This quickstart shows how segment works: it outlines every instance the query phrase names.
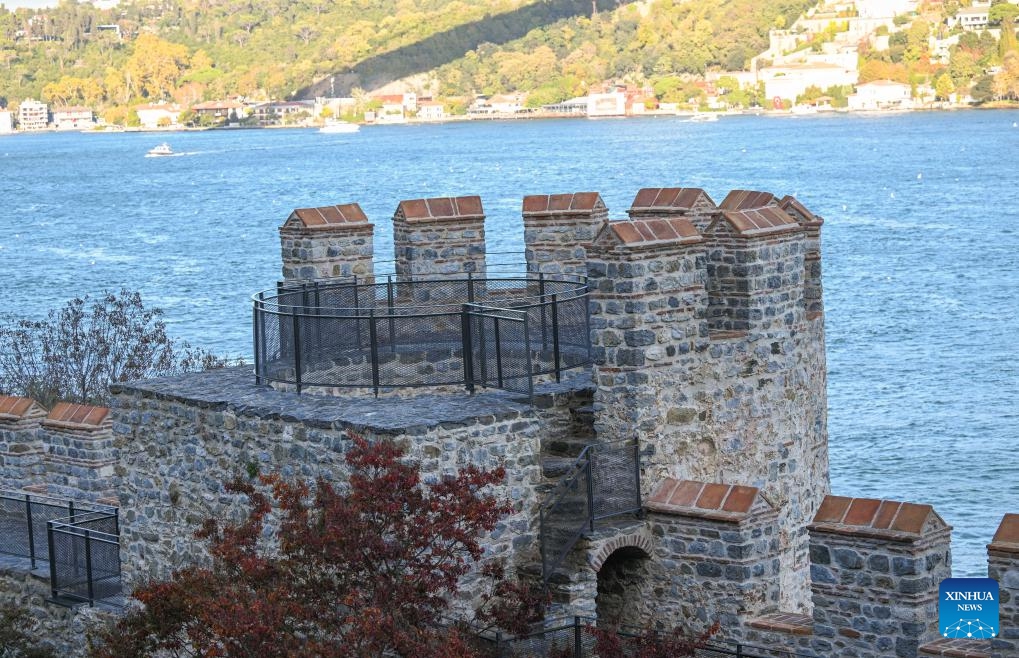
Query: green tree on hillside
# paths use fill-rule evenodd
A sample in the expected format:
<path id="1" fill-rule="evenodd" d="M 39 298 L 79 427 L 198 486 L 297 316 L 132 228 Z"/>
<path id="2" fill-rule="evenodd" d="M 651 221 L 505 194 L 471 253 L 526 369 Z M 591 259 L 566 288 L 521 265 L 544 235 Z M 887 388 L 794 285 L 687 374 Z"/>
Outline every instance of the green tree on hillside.
<path id="1" fill-rule="evenodd" d="M 937 100 L 947 101 L 950 100 L 956 89 L 951 77 L 948 73 L 944 73 L 937 78 L 934 88 Z"/>

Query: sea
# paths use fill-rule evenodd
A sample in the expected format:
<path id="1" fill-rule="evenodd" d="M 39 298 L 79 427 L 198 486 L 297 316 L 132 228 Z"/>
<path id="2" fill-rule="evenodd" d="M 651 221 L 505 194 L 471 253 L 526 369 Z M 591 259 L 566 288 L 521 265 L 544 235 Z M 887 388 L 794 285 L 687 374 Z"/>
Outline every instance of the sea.
<path id="1" fill-rule="evenodd" d="M 38 318 L 75 296 L 125 288 L 140 291 L 147 305 L 161 307 L 173 336 L 222 354 L 251 358 L 250 295 L 271 287 L 280 275 L 279 226 L 294 208 L 358 202 L 375 225 L 377 260 L 392 260 L 391 217 L 401 199 L 480 194 L 487 214 L 488 249 L 504 260 L 522 261 L 521 199 L 527 194 L 599 191 L 614 218 L 621 218 L 641 187 L 701 186 L 718 202 L 732 187 L 792 194 L 823 218 L 823 278 L 826 312 L 831 485 L 833 493 L 930 503 L 953 528 L 954 575 L 986 576 L 986 546 L 1005 512 L 1019 512 L 1019 178 L 1019 111 L 996 110 L 875 115 L 727 116 L 716 122 L 688 122 L 679 117 L 460 122 L 429 125 L 365 126 L 357 134 L 320 134 L 313 129 L 231 130 L 174 133 L 30 134 L 0 137 L 0 317 Z M 178 156 L 147 159 L 146 151 L 166 139 Z"/>

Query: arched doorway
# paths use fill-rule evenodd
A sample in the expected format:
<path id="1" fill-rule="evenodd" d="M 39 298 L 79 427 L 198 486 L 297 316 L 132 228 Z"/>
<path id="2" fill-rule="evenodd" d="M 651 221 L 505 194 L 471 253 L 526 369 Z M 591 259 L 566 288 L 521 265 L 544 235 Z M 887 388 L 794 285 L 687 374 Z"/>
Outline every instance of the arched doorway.
<path id="1" fill-rule="evenodd" d="M 624 546 L 611 553 L 598 571 L 596 605 L 598 626 L 602 628 L 613 628 L 621 625 L 642 627 L 649 619 L 650 580 L 649 571 L 650 555 L 642 548 L 635 546 Z"/>

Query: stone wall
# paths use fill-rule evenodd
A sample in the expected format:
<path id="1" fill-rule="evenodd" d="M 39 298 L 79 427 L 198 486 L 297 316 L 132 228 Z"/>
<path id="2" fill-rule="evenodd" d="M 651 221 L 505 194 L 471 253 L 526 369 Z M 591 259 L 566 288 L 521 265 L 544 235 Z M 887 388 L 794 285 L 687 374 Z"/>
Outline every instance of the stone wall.
<path id="1" fill-rule="evenodd" d="M 665 480 L 646 504 L 651 532 L 656 541 L 655 559 L 651 564 L 650 576 L 655 600 L 655 621 L 665 627 L 686 626 L 701 632 L 716 622 L 721 623 L 722 637 L 740 640 L 740 628 L 752 617 L 780 609 L 778 514 L 755 487 L 686 481 Z"/>
<path id="2" fill-rule="evenodd" d="M 88 632 L 110 621 L 116 613 L 110 608 L 87 607 L 69 608 L 46 603 L 46 598 L 50 595 L 48 577 L 30 572 L 26 560 L 22 563 L 17 559 L 0 556 L 0 602 L 12 604 L 25 609 L 34 621 L 34 627 L 26 630 L 38 637 L 41 645 L 50 649 L 61 658 L 83 658 L 87 655 L 85 639 Z"/>
<path id="3" fill-rule="evenodd" d="M 781 604 L 784 610 L 809 612 L 807 525 L 828 489 L 824 336 L 823 319 L 805 314 L 802 291 L 804 233 L 793 218 L 776 209 L 767 211 L 775 227 L 753 225 L 757 218 L 717 216 L 703 234 L 685 218 L 610 222 L 595 241 L 589 260 L 592 341 L 596 365 L 596 429 L 606 439 L 638 435 L 645 450 L 643 459 L 644 481 L 651 488 L 667 477 L 758 486 L 779 513 Z M 727 276 L 756 314 L 745 313 L 744 330 L 712 331 L 708 318 L 709 297 Z M 739 259 L 752 264 L 745 272 L 722 267 Z M 757 200 L 772 197 L 762 192 Z"/>
<path id="4" fill-rule="evenodd" d="M 419 462 L 426 481 L 470 464 L 490 469 L 502 463 L 509 473 L 506 483 L 495 492 L 511 500 L 516 510 L 486 540 L 486 557 L 507 557 L 515 565 L 534 561 L 537 552 L 537 485 L 541 480 L 539 456 L 541 436 L 565 432 L 572 422 L 569 409 L 583 399 L 584 381 L 549 384 L 536 392 L 536 406 L 517 401 L 508 393 L 421 395 L 410 398 L 348 399 L 287 393 L 256 386 L 245 367 L 114 387 L 113 430 L 121 450 L 121 465 L 126 475 L 120 489 L 122 551 L 126 583 L 149 577 L 165 577 L 174 566 L 204 557 L 191 535 L 203 518 L 229 517 L 235 501 L 223 492 L 223 481 L 257 472 L 279 472 L 285 477 L 343 479 L 348 471 L 343 457 L 350 444 L 348 430 L 372 440 L 388 439 L 407 449 L 408 457 Z"/>
<path id="5" fill-rule="evenodd" d="M 281 243 L 283 279 L 287 281 L 348 277 L 371 278 L 373 271 L 374 247 L 373 226 L 357 203 L 294 210 L 279 230 Z"/>
<path id="6" fill-rule="evenodd" d="M 988 577 L 998 580 L 1000 593 L 999 608 L 999 625 L 1001 632 L 991 643 L 996 655 L 1006 655 L 1019 656 L 1019 514 L 1005 514 L 988 548 Z"/>
<path id="7" fill-rule="evenodd" d="M 480 197 L 473 196 L 408 200 L 400 203 L 393 217 L 393 233 L 397 278 L 433 275 L 484 275 L 486 250 L 484 220 L 485 216 Z"/>
<path id="8" fill-rule="evenodd" d="M 70 499 L 95 501 L 108 496 L 117 489 L 119 451 L 115 445 L 108 408 L 59 402 L 49 413 L 31 398 L 0 397 L 0 419 L 0 472 L 3 476 L 3 487 L 9 489 L 41 487 L 47 494 Z"/>
<path id="9" fill-rule="evenodd" d="M 595 237 L 608 219 L 608 210 L 598 193 L 591 192 L 572 194 L 536 195 L 523 197 L 523 214 L 525 255 L 528 271 L 555 274 L 587 275 L 587 251 Z"/>
<path id="10" fill-rule="evenodd" d="M 799 225 L 791 216 L 776 208 L 764 208 L 737 212 L 722 212 L 704 231 L 708 245 L 706 263 L 709 298 L 709 329 L 713 331 L 740 331 L 781 332 L 803 322 L 805 311 L 803 303 L 803 239 Z"/>
<path id="11" fill-rule="evenodd" d="M 12 396 L 0 396 L 0 475 L 6 487 L 19 488 L 36 480 L 44 475 L 45 467 L 42 462 L 45 450 L 38 431 L 41 422 L 46 416 L 48 412 L 32 399 Z"/>
<path id="12" fill-rule="evenodd" d="M 939 637 L 937 622 L 940 581 L 951 576 L 950 528 L 930 506 L 895 501 L 827 496 L 810 527 L 811 580 L 814 608 L 814 634 L 828 640 L 832 646 L 831 654 L 867 658 L 886 656 L 911 657 L 917 655 L 919 646 Z"/>

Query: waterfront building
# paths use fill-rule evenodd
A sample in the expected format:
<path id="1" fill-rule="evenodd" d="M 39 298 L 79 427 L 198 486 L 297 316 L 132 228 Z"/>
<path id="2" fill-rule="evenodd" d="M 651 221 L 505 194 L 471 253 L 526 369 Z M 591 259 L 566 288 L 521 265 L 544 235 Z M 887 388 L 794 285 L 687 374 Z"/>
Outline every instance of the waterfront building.
<path id="1" fill-rule="evenodd" d="M 67 106 L 69 107 L 54 108 L 52 112 L 52 122 L 54 127 L 58 130 L 89 129 L 95 126 L 94 116 L 91 108 L 80 106 Z"/>
<path id="2" fill-rule="evenodd" d="M 4 110 L 0 110 L 0 134 L 9 134 L 13 132 L 13 115 L 10 111 Z"/>
<path id="3" fill-rule="evenodd" d="M 424 121 L 430 121 L 441 120 L 445 118 L 445 110 L 442 102 L 429 100 L 427 101 L 420 101 L 418 104 L 417 118 Z"/>
<path id="4" fill-rule="evenodd" d="M 879 80 L 858 85 L 857 92 L 848 97 L 848 108 L 852 111 L 897 110 L 913 109 L 913 103 L 910 85 L 888 80 Z"/>
<path id="5" fill-rule="evenodd" d="M 48 105 L 30 98 L 23 100 L 19 107 L 18 116 L 18 125 L 21 131 L 35 131 L 46 130 L 48 123 Z"/>
<path id="6" fill-rule="evenodd" d="M 182 109 L 179 105 L 173 104 L 145 104 L 139 105 L 134 108 L 139 118 L 140 124 L 143 128 L 152 129 L 163 127 L 171 127 L 177 125 Z"/>
<path id="7" fill-rule="evenodd" d="M 230 100 L 219 100 L 215 101 L 209 101 L 193 105 L 191 109 L 197 117 L 216 122 L 222 122 L 233 121 L 242 119 L 248 115 L 248 110 L 246 106 L 238 101 Z"/>

